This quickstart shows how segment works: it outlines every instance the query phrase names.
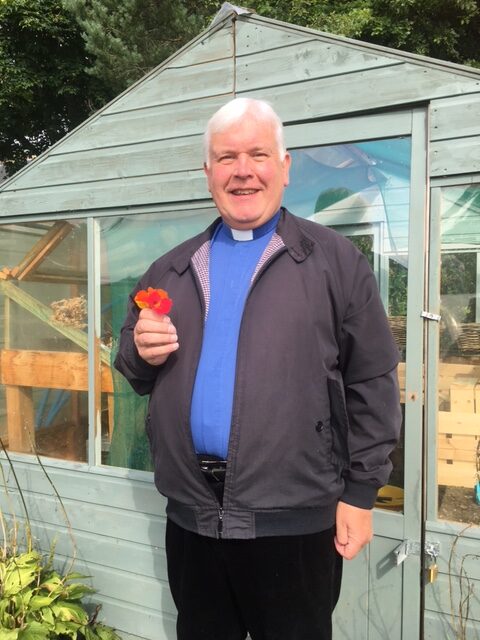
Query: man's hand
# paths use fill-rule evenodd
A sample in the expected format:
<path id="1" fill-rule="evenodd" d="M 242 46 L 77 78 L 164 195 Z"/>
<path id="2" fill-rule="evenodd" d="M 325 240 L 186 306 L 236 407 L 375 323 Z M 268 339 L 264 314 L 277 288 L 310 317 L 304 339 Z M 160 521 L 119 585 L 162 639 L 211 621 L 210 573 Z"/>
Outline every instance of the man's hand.
<path id="1" fill-rule="evenodd" d="M 363 547 L 370 542 L 373 536 L 372 519 L 372 510 L 360 508 L 340 501 L 337 506 L 336 517 L 336 530 L 335 545 L 338 552 L 342 557 L 349 560 L 354 558 Z"/>
<path id="2" fill-rule="evenodd" d="M 144 360 L 148 363 L 155 366 L 163 364 L 171 353 L 175 351 L 179 348 L 178 339 L 176 329 L 167 315 L 159 314 L 153 310 L 145 308 L 140 311 L 139 317 L 133 332 L 134 341 L 140 356 Z"/>

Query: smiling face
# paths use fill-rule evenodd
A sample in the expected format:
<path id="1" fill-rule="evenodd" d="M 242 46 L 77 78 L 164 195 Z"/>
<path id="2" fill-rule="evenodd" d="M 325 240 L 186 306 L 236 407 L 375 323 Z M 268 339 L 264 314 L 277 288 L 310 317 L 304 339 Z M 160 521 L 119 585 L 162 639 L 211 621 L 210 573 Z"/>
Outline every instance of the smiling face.
<path id="1" fill-rule="evenodd" d="M 239 230 L 257 228 L 269 220 L 279 209 L 285 187 L 288 183 L 288 174 L 290 163 L 290 157 L 288 153 L 281 160 L 273 125 L 270 122 L 258 119 L 247 113 L 243 118 L 220 132 L 212 134 L 210 141 L 209 164 L 204 166 L 210 192 L 223 220 L 231 227 Z"/>

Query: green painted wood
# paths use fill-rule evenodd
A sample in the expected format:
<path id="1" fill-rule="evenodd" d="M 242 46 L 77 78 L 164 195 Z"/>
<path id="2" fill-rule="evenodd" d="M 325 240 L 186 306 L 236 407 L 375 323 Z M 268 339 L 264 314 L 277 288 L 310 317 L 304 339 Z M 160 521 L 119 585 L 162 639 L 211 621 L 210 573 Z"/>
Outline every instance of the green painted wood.
<path id="1" fill-rule="evenodd" d="M 100 507 L 92 504 L 64 499 L 63 502 L 73 531 L 81 531 L 93 534 L 97 533 L 120 540 L 129 541 L 147 545 L 156 544 L 164 540 L 165 518 L 143 513 L 102 506 Z M 65 527 L 65 519 L 56 499 L 52 497 L 35 494 L 24 494 L 30 519 L 40 525 L 44 523 L 52 526 Z M 17 503 L 15 510 L 17 516 L 23 516 L 24 512 L 22 507 Z M 12 512 L 1 497 L 0 502 L 5 510 Z M 151 531 L 156 532 L 153 540 Z"/>
<path id="2" fill-rule="evenodd" d="M 139 574 L 128 573 L 108 568 L 88 562 L 77 561 L 74 568 L 81 573 L 91 576 L 92 583 L 99 595 L 116 602 L 133 604 L 140 608 L 170 614 L 172 616 L 176 616 L 176 609 L 172 599 L 166 578 L 166 574 L 152 578 L 147 578 Z"/>
<path id="3" fill-rule="evenodd" d="M 285 140 L 288 148 L 306 147 L 326 144 L 342 144 L 346 141 L 353 142 L 365 140 L 392 137 L 411 134 L 411 112 L 407 110 L 394 113 L 388 113 L 341 118 L 337 120 L 328 120 L 285 126 Z"/>
<path id="4" fill-rule="evenodd" d="M 100 597 L 98 599 L 102 604 L 102 614 L 105 620 L 117 626 L 123 637 L 123 632 L 135 634 L 143 640 L 176 640 L 177 636 L 175 631 L 176 617 L 166 613 L 162 613 L 159 603 L 159 610 L 156 611 L 149 609 L 142 608 L 124 603 L 119 603 Z"/>
<path id="5" fill-rule="evenodd" d="M 367 615 L 369 599 L 368 588 L 369 556 L 370 550 L 368 547 L 363 549 L 353 561 L 345 561 L 343 565 L 343 576 L 341 594 L 333 618 L 333 633 L 335 640 L 368 640 L 368 626 Z"/>
<path id="6" fill-rule="evenodd" d="M 233 56 L 233 26 L 231 22 L 222 28 L 206 36 L 172 59 L 169 65 L 170 68 L 178 68 L 226 58 Z"/>
<path id="7" fill-rule="evenodd" d="M 116 113 L 120 111 L 150 107 L 163 104 L 174 103 L 212 96 L 227 94 L 233 91 L 233 58 L 228 59 L 216 60 L 186 67 L 174 68 L 169 67 L 163 68 L 157 73 L 150 76 L 143 82 L 114 103 L 105 113 Z"/>
<path id="8" fill-rule="evenodd" d="M 152 542 L 148 544 L 142 544 L 134 540 L 125 541 L 116 537 L 110 537 L 97 532 L 92 533 L 75 530 L 74 537 L 76 545 L 76 557 L 78 561 L 87 562 L 107 568 L 139 575 L 148 578 L 155 578 L 166 576 L 167 569 L 164 548 L 164 525 L 157 532 L 152 525 Z M 74 553 L 71 539 L 66 528 L 44 523 L 35 523 L 34 533 L 38 546 L 44 553 L 48 553 L 54 541 L 56 553 L 66 558 L 72 558 Z"/>
<path id="9" fill-rule="evenodd" d="M 243 18 L 236 21 L 235 27 L 236 31 L 236 54 L 239 56 L 272 49 L 285 46 L 296 43 L 304 43 L 310 41 L 315 37 L 311 34 L 299 33 L 292 29 L 287 29 L 283 26 L 277 25 L 263 25 L 250 18 Z"/>
<path id="10" fill-rule="evenodd" d="M 125 146 L 51 155 L 33 171 L 22 176 L 20 180 L 9 185 L 9 191 L 39 187 L 46 185 L 50 187 L 59 186 L 76 185 L 86 182 L 162 174 L 202 168 L 203 160 L 203 139 L 201 135 L 189 137 L 145 142 L 131 146 Z"/>
<path id="11" fill-rule="evenodd" d="M 467 583 L 464 579 L 461 584 L 460 579 L 452 579 L 450 582 L 447 575 L 440 574 L 437 580 L 425 590 L 425 606 L 426 610 L 448 615 L 458 610 L 459 604 L 467 595 Z M 473 622 L 474 621 L 478 624 L 480 621 L 480 602 L 478 588 L 471 594 L 469 601 L 469 612 L 468 619 Z"/>
<path id="12" fill-rule="evenodd" d="M 371 543 L 369 570 L 370 574 L 368 586 L 369 592 L 368 597 L 369 601 L 368 616 L 368 640 L 402 640 L 406 637 L 402 634 L 402 615 L 401 598 L 404 568 L 396 565 L 394 550 L 399 544 L 399 540 L 390 540 L 377 535 Z M 411 639 L 415 636 L 407 636 Z"/>
<path id="13" fill-rule="evenodd" d="M 392 66 L 379 68 L 336 77 L 320 79 L 256 90 L 255 97 L 268 99 L 286 123 L 298 120 L 346 115 L 351 113 L 369 109 L 380 109 L 407 104 L 411 102 L 426 101 L 434 98 L 478 91 L 480 87 L 480 80 L 473 79 L 447 72 L 423 68 L 410 63 L 398 64 L 392 60 Z M 244 91 L 238 86 L 238 95 L 247 95 L 251 93 L 248 89 Z M 265 84 L 268 85 L 268 74 L 265 74 Z"/>
<path id="14" fill-rule="evenodd" d="M 430 166 L 430 174 L 432 177 L 456 174 L 463 174 L 480 171 L 480 135 L 462 138 L 454 140 L 445 140 L 431 143 Z"/>
<path id="15" fill-rule="evenodd" d="M 143 482 L 125 478 L 117 478 L 106 473 L 102 474 L 95 473 L 95 468 L 91 468 L 86 465 L 82 465 L 82 469 L 72 470 L 67 467 L 68 463 L 63 463 L 67 468 L 49 466 L 49 461 L 44 460 L 48 474 L 52 482 L 62 499 L 100 507 L 104 506 L 132 511 L 137 511 L 154 516 L 164 516 L 166 503 L 165 498 L 159 494 L 153 483 L 153 474 L 144 472 L 149 480 Z M 17 477 L 22 490 L 37 496 L 54 497 L 52 486 L 39 466 L 34 460 L 28 465 L 15 459 L 14 465 Z M 8 474 L 7 485 L 9 491 L 16 491 L 16 485 L 12 474 Z M 112 474 L 116 471 L 112 468 Z"/>
<path id="16" fill-rule="evenodd" d="M 426 514 L 429 521 L 437 518 L 438 505 L 437 458 L 436 454 L 437 448 L 438 374 L 438 346 L 440 326 L 435 322 L 430 322 L 427 327 L 426 379 L 425 402 L 426 445 L 428 453 L 426 463 Z M 430 195 L 429 240 L 428 288 L 427 295 L 429 312 L 441 315 L 440 302 L 440 244 L 441 230 L 440 225 L 441 213 L 441 193 L 439 188 L 432 188 Z"/>
<path id="17" fill-rule="evenodd" d="M 74 135 L 70 136 L 61 144 L 52 149 L 52 154 L 62 154 L 85 150 L 137 144 L 145 142 L 202 134 L 207 121 L 214 112 L 227 101 L 229 96 L 206 97 L 189 103 L 177 103 L 118 113 L 110 115 L 102 115 L 91 121 Z M 113 148 L 112 154 L 116 152 Z"/>
<path id="18" fill-rule="evenodd" d="M 158 203 L 162 204 L 190 200 L 210 200 L 203 170 L 168 174 L 115 179 L 102 182 L 92 182 L 55 188 L 44 187 L 19 191 L 10 191 L 3 193 L 0 199 L 0 216 L 20 215 L 60 211 L 67 212 L 85 209 L 94 209 Z"/>
<path id="19" fill-rule="evenodd" d="M 455 635 L 455 631 L 452 625 L 452 620 L 450 615 L 435 612 L 427 611 L 425 615 L 424 635 L 422 640 L 437 640 L 462 638 L 460 635 Z M 464 638 L 467 640 L 480 640 L 480 631 L 478 623 L 474 621 L 466 621 L 465 632 Z"/>
<path id="20" fill-rule="evenodd" d="M 306 43 L 297 44 L 240 57 L 237 62 L 237 90 L 242 91 L 252 91 L 266 86 L 270 86 L 341 75 L 348 73 L 363 72 L 377 67 L 390 66 L 394 64 L 402 65 L 402 61 L 394 61 L 388 57 L 377 56 L 344 46 L 335 45 L 317 40 Z M 269 73 L 264 73 L 267 68 Z"/>
<path id="21" fill-rule="evenodd" d="M 480 93 L 445 100 L 435 100 L 431 106 L 431 132 L 430 139 L 433 141 L 449 139 L 454 139 L 465 136 L 480 136 Z"/>
<path id="22" fill-rule="evenodd" d="M 440 574 L 451 575 L 458 577 L 463 571 L 472 580 L 476 581 L 478 585 L 477 589 L 480 588 L 480 527 L 476 526 L 466 529 L 466 524 L 462 531 L 455 535 L 448 533 L 443 533 L 427 531 L 427 540 L 440 543 L 440 554 L 437 560 L 438 567 Z M 476 538 L 466 537 L 469 533 L 474 532 L 478 533 Z"/>

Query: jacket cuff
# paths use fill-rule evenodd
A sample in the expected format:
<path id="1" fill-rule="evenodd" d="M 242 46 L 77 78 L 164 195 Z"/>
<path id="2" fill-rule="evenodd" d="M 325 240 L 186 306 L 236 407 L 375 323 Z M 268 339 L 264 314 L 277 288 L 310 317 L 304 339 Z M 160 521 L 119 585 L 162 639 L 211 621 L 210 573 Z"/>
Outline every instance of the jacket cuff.
<path id="1" fill-rule="evenodd" d="M 346 478 L 345 482 L 345 486 L 343 494 L 340 498 L 341 501 L 356 507 L 367 509 L 371 509 L 374 507 L 378 492 L 378 488 L 370 485 L 350 481 Z"/>

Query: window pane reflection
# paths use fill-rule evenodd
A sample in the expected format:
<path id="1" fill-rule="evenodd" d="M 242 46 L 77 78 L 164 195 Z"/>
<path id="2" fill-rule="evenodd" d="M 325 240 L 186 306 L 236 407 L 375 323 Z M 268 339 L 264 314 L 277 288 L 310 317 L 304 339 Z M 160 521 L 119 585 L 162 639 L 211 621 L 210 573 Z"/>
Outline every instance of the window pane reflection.
<path id="1" fill-rule="evenodd" d="M 438 448 L 439 518 L 480 525 L 480 407 L 480 184 L 467 187 L 451 187 L 442 189 L 441 227 L 441 328 L 440 333 L 438 391 Z"/>
<path id="2" fill-rule="evenodd" d="M 35 450 L 42 455 L 81 461 L 85 461 L 88 427 L 87 312 L 86 225 L 82 222 L 56 221 L 52 222 L 8 224 L 0 227 L 0 435 L 6 447 L 12 451 L 29 452 Z"/>
<path id="3" fill-rule="evenodd" d="M 120 330 L 125 318 L 128 296 L 140 277 L 154 260 L 183 241 L 201 231 L 217 216 L 216 211 L 210 208 L 182 214 L 178 212 L 105 218 L 99 221 L 101 237 L 101 308 L 102 342 L 109 350 L 112 364 L 115 357 Z M 111 367 L 112 380 L 102 381 L 102 460 L 104 464 L 144 470 L 152 470 L 149 448 L 144 425 L 148 398 L 138 396 L 120 374 Z"/>

